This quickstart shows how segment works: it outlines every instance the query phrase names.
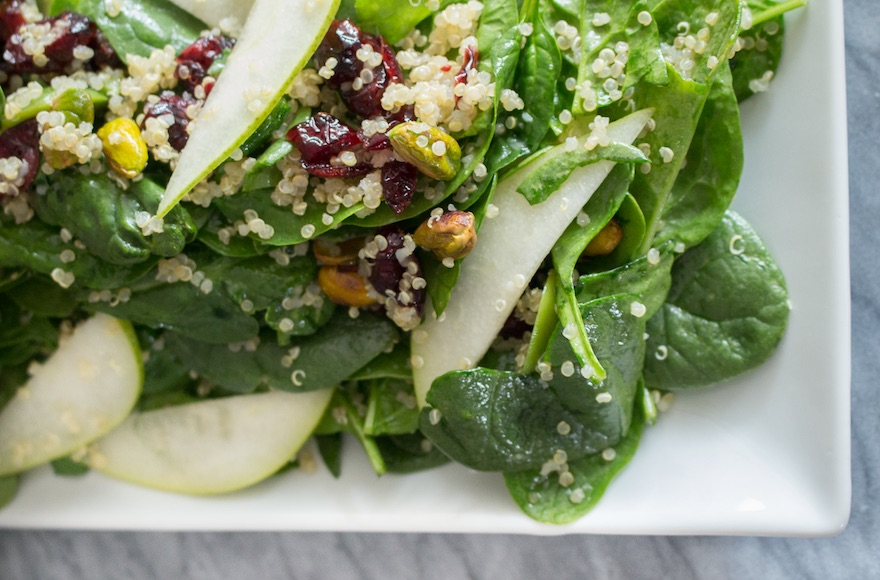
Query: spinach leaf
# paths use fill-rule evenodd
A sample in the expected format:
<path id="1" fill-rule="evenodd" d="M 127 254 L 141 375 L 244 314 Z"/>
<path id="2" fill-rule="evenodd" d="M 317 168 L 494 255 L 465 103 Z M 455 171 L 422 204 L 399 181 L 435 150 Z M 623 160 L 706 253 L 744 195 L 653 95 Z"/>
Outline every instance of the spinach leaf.
<path id="1" fill-rule="evenodd" d="M 105 0 L 52 0 L 47 11 L 49 15 L 53 16 L 67 10 L 86 15 L 94 21 L 107 38 L 120 58 L 125 62 L 129 53 L 147 58 L 152 51 L 170 45 L 179 53 L 199 38 L 201 31 L 211 28 L 204 23 L 168 0 L 146 0 L 128 1 L 121 3 L 120 13 L 113 17 L 109 16 L 105 7 Z"/>
<path id="2" fill-rule="evenodd" d="M 0 508 L 1 508 L 9 504 L 15 497 L 17 493 L 19 484 L 19 475 L 9 475 L 7 476 L 0 477 Z"/>
<path id="3" fill-rule="evenodd" d="M 624 264 L 637 257 L 646 235 L 646 224 L 644 215 L 634 197 L 628 193 L 624 198 L 614 218 L 622 231 L 622 239 L 610 254 L 602 256 L 592 256 L 584 265 L 589 272 L 602 271 L 614 268 Z"/>
<path id="4" fill-rule="evenodd" d="M 230 235 L 226 244 L 221 238 L 221 230 L 231 225 L 220 213 L 212 212 L 206 223 L 198 231 L 197 240 L 214 252 L 222 256 L 237 258 L 246 258 L 264 254 L 271 250 L 271 246 L 264 246 L 255 238 L 236 235 Z"/>
<path id="5" fill-rule="evenodd" d="M 619 0 L 586 0 L 581 11 L 580 32 L 582 43 L 577 79 L 577 87 L 585 87 L 587 82 L 593 92 L 589 102 L 585 103 L 583 90 L 576 90 L 573 112 L 579 115 L 621 100 L 625 90 L 642 80 L 655 84 L 665 84 L 667 77 L 665 62 L 661 53 L 660 40 L 656 22 L 652 20 L 647 26 L 639 22 L 639 14 L 649 9 L 646 0 L 623 2 Z M 606 81 L 612 77 L 612 73 L 601 68 L 594 70 L 600 51 L 610 49 L 626 56 L 623 69 L 624 81 L 614 83 L 614 87 L 610 92 L 605 86 Z M 606 14 L 611 18 L 608 23 L 597 26 L 592 23 L 596 14 Z M 627 51 L 619 51 L 619 43 L 626 43 Z"/>
<path id="6" fill-rule="evenodd" d="M 7 295 L 24 310 L 43 316 L 57 318 L 63 318 L 71 316 L 78 306 L 77 298 L 74 292 L 64 289 L 55 282 L 47 277 L 36 274 L 28 277 L 19 284 L 7 291 Z"/>
<path id="7" fill-rule="evenodd" d="M 272 137 L 273 133 L 284 125 L 286 119 L 292 108 L 286 99 L 280 99 L 269 114 L 240 147 L 244 156 L 251 156 L 262 149 Z"/>
<path id="8" fill-rule="evenodd" d="M 598 147 L 589 151 L 579 146 L 570 151 L 563 147 L 564 151 L 557 153 L 551 150 L 546 161 L 538 160 L 539 165 L 523 181 L 516 190 L 523 195 L 531 205 L 541 203 L 561 187 L 575 169 L 604 160 L 609 160 L 618 163 L 640 163 L 648 161 L 645 155 L 637 148 L 621 143 L 612 143 L 605 147 Z"/>
<path id="9" fill-rule="evenodd" d="M 51 461 L 51 467 L 54 474 L 59 476 L 76 477 L 84 475 L 89 472 L 90 468 L 85 464 L 74 460 L 69 456 L 56 459 Z"/>
<path id="10" fill-rule="evenodd" d="M 680 256 L 672 270 L 672 284 L 666 303 L 648 323 L 648 354 L 645 364 L 645 380 L 650 389 L 679 390 L 711 385 L 740 374 L 761 364 L 770 356 L 784 333 L 789 313 L 788 297 L 784 277 L 761 240 L 744 219 L 732 211 L 728 211 L 718 228 L 704 242 Z"/>
<path id="11" fill-rule="evenodd" d="M 383 435 L 392 435 L 412 433 L 418 429 L 419 413 L 411 380 L 391 379 L 378 379 L 370 381 L 367 385 L 368 398 L 366 415 L 364 419 L 364 429 L 365 433 L 372 436 Z"/>
<path id="12" fill-rule="evenodd" d="M 634 295 L 646 308 L 645 319 L 648 319 L 656 313 L 665 302 L 671 283 L 671 271 L 673 263 L 673 252 L 667 247 L 658 253 L 655 261 L 644 256 L 614 269 L 580 276 L 575 288 L 578 303 L 583 305 L 603 297 L 622 292 Z"/>
<path id="13" fill-rule="evenodd" d="M 699 243 L 715 229 L 732 201 L 737 189 L 743 166 L 743 145 L 737 100 L 733 90 L 729 67 L 725 64 L 719 66 L 686 157 L 686 162 L 676 178 L 663 210 L 662 225 L 653 243 L 656 247 L 667 241 L 682 242 L 689 248 Z"/>
<path id="14" fill-rule="evenodd" d="M 407 341 L 401 341 L 395 345 L 391 352 L 384 352 L 373 359 L 367 364 L 348 378 L 353 381 L 366 381 L 374 379 L 412 379 L 412 371 L 409 366 L 410 352 Z"/>
<path id="15" fill-rule="evenodd" d="M 363 394 L 358 388 L 357 384 L 350 383 L 335 391 L 327 410 L 315 430 L 316 434 L 321 436 L 346 432 L 352 434 L 362 446 L 370 463 L 377 475 L 383 475 L 387 468 L 383 457 L 375 437 L 367 434 L 364 429 L 364 417 L 363 406 L 361 402 Z"/>
<path id="16" fill-rule="evenodd" d="M 632 296 L 614 296 L 585 305 L 582 310 L 595 351 L 607 373 L 606 380 L 598 384 L 582 377 L 569 343 L 559 327 L 551 339 L 546 359 L 553 368 L 554 377 L 548 383 L 533 376 L 482 369 L 450 372 L 436 379 L 427 395 L 429 406 L 422 410 L 420 417 L 421 431 L 442 451 L 457 461 L 477 470 L 516 471 L 540 467 L 560 449 L 573 461 L 617 443 L 629 429 L 634 401 L 644 357 L 644 319 L 629 314 Z M 573 373 L 567 377 L 564 367 Z"/>
<path id="17" fill-rule="evenodd" d="M 450 459 L 434 446 L 430 441 L 419 433 L 378 437 L 375 441 L 382 456 L 387 472 L 403 474 L 416 472 L 434 468 L 448 463 Z"/>
<path id="18" fill-rule="evenodd" d="M 389 44 L 394 44 L 403 38 L 420 22 L 433 13 L 422 1 L 414 3 L 409 0 L 355 0 L 354 4 L 357 14 L 357 23 L 366 31 L 383 36 Z"/>
<path id="19" fill-rule="evenodd" d="M 53 173 L 49 178 L 49 186 L 45 194 L 35 196 L 35 208 L 40 219 L 49 224 L 65 227 L 88 248 L 90 253 L 112 264 L 129 265 L 144 261 L 154 254 L 169 257 L 179 254 L 187 243 L 195 237 L 196 227 L 184 207 L 177 206 L 166 216 L 162 232 L 146 236 L 137 224 L 139 213 L 154 214 L 164 193 L 163 188 L 147 178 L 131 183 L 125 191 L 106 174 L 83 174 L 75 169 Z"/>
<path id="20" fill-rule="evenodd" d="M 386 318 L 365 314 L 356 319 L 350 319 L 346 313 L 338 313 L 318 333 L 283 346 L 272 340 L 271 335 L 262 335 L 259 344 L 251 346 L 219 344 L 187 339 L 181 336 L 168 335 L 168 346 L 197 373 L 227 390 L 238 393 L 247 393 L 263 387 L 293 392 L 304 392 L 335 386 L 383 352 L 396 336 L 393 326 Z"/>
<path id="21" fill-rule="evenodd" d="M 317 435 L 314 437 L 321 457 L 329 471 L 335 478 L 339 478 L 341 474 L 342 452 L 342 433 L 334 433 L 325 435 Z"/>
<path id="22" fill-rule="evenodd" d="M 628 432 L 617 444 L 601 453 L 587 456 L 569 463 L 550 463 L 547 468 L 504 473 L 505 483 L 513 499 L 528 516 L 540 522 L 555 524 L 567 524 L 584 516 L 598 503 L 612 480 L 630 461 L 638 448 L 645 422 L 640 415 L 640 408 L 637 404 L 633 422 Z"/>

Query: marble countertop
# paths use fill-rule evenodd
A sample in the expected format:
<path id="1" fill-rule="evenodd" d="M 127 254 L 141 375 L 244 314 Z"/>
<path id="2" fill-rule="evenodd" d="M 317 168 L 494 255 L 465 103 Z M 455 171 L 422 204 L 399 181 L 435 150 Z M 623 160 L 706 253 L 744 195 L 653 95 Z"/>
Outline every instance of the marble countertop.
<path id="1" fill-rule="evenodd" d="M 549 573 L 557 577 L 638 578 L 880 578 L 880 511 L 871 499 L 880 496 L 880 401 L 875 384 L 880 374 L 880 271 L 876 248 L 880 247 L 880 198 L 877 194 L 880 173 L 876 135 L 880 134 L 880 49 L 876 41 L 880 15 L 876 0 L 845 0 L 851 217 L 852 312 L 852 511 L 849 526 L 837 537 L 816 539 L 729 537 L 629 537 L 583 536 L 547 537 L 477 535 L 310 533 L 160 533 L 148 532 L 0 531 L 0 579 L 50 579 L 255 578 L 530 578 Z"/>

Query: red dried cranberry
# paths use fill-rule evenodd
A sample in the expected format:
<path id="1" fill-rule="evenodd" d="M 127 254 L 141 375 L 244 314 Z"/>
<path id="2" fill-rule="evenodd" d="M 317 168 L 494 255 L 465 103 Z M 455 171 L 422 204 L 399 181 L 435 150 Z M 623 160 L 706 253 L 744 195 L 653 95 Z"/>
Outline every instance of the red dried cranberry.
<path id="1" fill-rule="evenodd" d="M 178 65 L 176 73 L 186 91 L 194 92 L 195 87 L 199 86 L 216 59 L 221 56 L 224 51 L 233 47 L 235 43 L 235 39 L 222 35 L 210 35 L 201 37 L 192 44 L 184 49 L 177 58 Z"/>
<path id="2" fill-rule="evenodd" d="M 0 4 L 0 39 L 4 44 L 26 21 L 23 15 L 21 8 L 25 0 L 7 0 Z"/>
<path id="3" fill-rule="evenodd" d="M 464 49 L 462 66 L 456 74 L 454 78 L 456 84 L 466 84 L 469 72 L 469 71 L 477 68 L 479 61 L 479 54 L 476 47 L 472 45 L 467 45 Z M 455 98 L 456 102 L 461 98 L 457 95 Z"/>
<path id="4" fill-rule="evenodd" d="M 369 280 L 373 287 L 383 296 L 392 296 L 400 302 L 399 297 L 401 290 L 400 284 L 408 267 L 413 262 L 416 266 L 412 277 L 422 277 L 422 270 L 418 258 L 414 253 L 400 260 L 397 255 L 397 251 L 403 248 L 406 232 L 394 226 L 385 226 L 378 233 L 388 241 L 385 249 L 378 252 L 372 264 Z M 424 289 L 415 289 L 411 287 L 405 290 L 411 296 L 411 301 L 403 306 L 414 306 L 420 314 L 426 297 Z"/>
<path id="5" fill-rule="evenodd" d="M 345 151 L 350 151 L 356 154 L 362 147 L 361 137 L 356 130 L 330 114 L 322 112 L 294 126 L 287 134 L 287 139 L 301 152 L 301 162 L 306 171 L 313 175 L 326 178 L 339 177 L 351 177 L 365 175 L 375 169 L 369 163 L 359 162 L 352 166 L 337 163 L 333 164 L 331 160 Z"/>
<path id="6" fill-rule="evenodd" d="M 186 129 L 190 121 L 186 111 L 189 106 L 196 104 L 196 100 L 187 93 L 179 96 L 170 91 L 164 91 L 160 96 L 158 102 L 152 104 L 148 103 L 144 108 L 144 119 L 142 123 L 142 129 L 146 124 L 146 120 L 151 117 L 155 118 L 170 114 L 173 118 L 173 123 L 168 127 L 169 143 L 175 150 L 180 151 L 184 148 L 188 140 L 189 135 Z"/>
<path id="7" fill-rule="evenodd" d="M 107 38 L 100 30 L 97 30 L 94 40 L 90 45 L 94 52 L 94 56 L 87 64 L 86 68 L 93 70 L 100 70 L 105 67 L 118 68 L 122 68 L 123 64 Z"/>
<path id="8" fill-rule="evenodd" d="M 26 172 L 23 176 L 22 182 L 18 187 L 19 192 L 24 192 L 30 187 L 36 176 L 39 166 L 39 133 L 37 121 L 32 119 L 6 130 L 0 136 L 0 158 L 17 157 L 27 164 Z"/>
<path id="9" fill-rule="evenodd" d="M 419 171 L 412 165 L 402 161 L 393 160 L 388 162 L 382 167 L 381 180 L 385 201 L 396 215 L 400 215 L 411 203 L 415 192 Z"/>
<path id="10" fill-rule="evenodd" d="M 44 66 L 39 66 L 33 61 L 33 56 L 25 53 L 19 31 L 10 36 L 6 43 L 3 57 L 6 70 L 15 73 L 53 73 L 65 71 L 74 61 L 74 50 L 78 47 L 91 47 L 99 30 L 89 18 L 80 14 L 69 12 L 63 12 L 58 16 L 42 20 L 39 24 L 50 24 L 54 30 L 62 30 L 57 39 L 45 47 L 44 53 L 48 61 Z"/>
<path id="11" fill-rule="evenodd" d="M 403 73 L 392 48 L 380 37 L 365 33 L 348 20 L 335 20 L 315 54 L 316 67 L 322 67 L 331 56 L 337 60 L 333 75 L 327 82 L 328 86 L 336 89 L 350 110 L 355 113 L 364 117 L 383 116 L 401 121 L 413 118 L 412 107 L 408 106 L 398 113 L 390 113 L 382 108 L 381 100 L 386 88 L 392 83 L 402 83 L 404 79 Z M 372 79 L 367 82 L 362 82 L 361 74 L 366 64 L 357 58 L 357 51 L 367 45 L 383 57 L 381 65 L 367 69 L 372 73 Z M 353 85 L 356 80 L 363 85 L 356 90 Z"/>
<path id="12" fill-rule="evenodd" d="M 527 331 L 531 331 L 533 327 L 523 320 L 511 314 L 507 319 L 499 333 L 502 338 L 522 338 Z"/>

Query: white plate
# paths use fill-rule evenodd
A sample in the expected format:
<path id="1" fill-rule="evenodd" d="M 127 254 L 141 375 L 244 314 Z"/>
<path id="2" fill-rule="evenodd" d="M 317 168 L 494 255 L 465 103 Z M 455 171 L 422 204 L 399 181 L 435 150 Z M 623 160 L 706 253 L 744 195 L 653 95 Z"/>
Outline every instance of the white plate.
<path id="1" fill-rule="evenodd" d="M 774 359 L 753 374 L 712 390 L 680 396 L 656 427 L 648 430 L 633 462 L 612 485 L 598 507 L 586 517 L 564 528 L 531 522 L 508 497 L 500 475 L 474 473 L 456 466 L 408 476 L 375 477 L 359 450 L 350 445 L 343 466 L 344 475 L 338 482 L 321 470 L 318 474 L 289 473 L 248 490 L 224 497 L 192 498 L 143 489 L 90 474 L 82 478 L 57 478 L 46 468 L 25 476 L 18 498 L 0 513 L 0 526 L 137 529 L 415 531 L 442 532 L 819 535 L 836 533 L 846 525 L 850 504 L 850 323 L 848 206 L 842 0 L 817 1 L 788 17 L 786 50 L 780 72 L 769 93 L 754 97 L 743 109 L 747 159 L 745 173 L 735 207 L 755 225 L 779 261 L 788 280 L 793 308 L 788 333 Z"/>

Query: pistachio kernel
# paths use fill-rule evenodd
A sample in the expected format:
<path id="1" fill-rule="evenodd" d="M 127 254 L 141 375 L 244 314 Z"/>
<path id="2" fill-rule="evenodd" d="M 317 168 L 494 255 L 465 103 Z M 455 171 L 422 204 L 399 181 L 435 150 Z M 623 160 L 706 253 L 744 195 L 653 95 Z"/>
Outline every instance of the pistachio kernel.
<path id="1" fill-rule="evenodd" d="M 583 256 L 587 257 L 602 256 L 610 254 L 619 244 L 623 237 L 623 231 L 616 218 L 612 218 L 589 243 L 583 252 Z"/>
<path id="2" fill-rule="evenodd" d="M 477 239 L 474 214 L 468 212 L 455 210 L 447 212 L 437 216 L 432 216 L 420 225 L 413 235 L 413 240 L 418 246 L 433 252 L 437 258 L 442 260 L 447 258 L 458 259 L 465 257 L 475 247 Z"/>
<path id="3" fill-rule="evenodd" d="M 120 174 L 128 178 L 133 178 L 142 172 L 146 165 L 148 157 L 146 145 L 141 135 L 140 129 L 136 123 L 130 119 L 119 117 L 105 124 L 97 133 L 103 144 L 103 151 L 111 167 Z"/>
<path id="4" fill-rule="evenodd" d="M 416 167 L 423 174 L 436 180 L 450 180 L 456 175 L 460 168 L 461 162 L 461 148 L 455 139 L 440 129 L 419 121 L 409 121 L 395 126 L 386 133 L 394 150 L 402 159 Z"/>
<path id="5" fill-rule="evenodd" d="M 322 238 L 318 238 L 312 244 L 312 250 L 317 261 L 322 265 L 330 266 L 351 265 L 356 265 L 358 262 L 358 253 L 364 245 L 364 240 L 361 238 L 355 238 L 338 242 L 326 240 Z"/>
<path id="6" fill-rule="evenodd" d="M 365 280 L 358 272 L 356 267 L 324 266 L 318 271 L 318 285 L 324 293 L 333 303 L 344 306 L 359 308 L 375 304 L 375 300 L 369 295 Z"/>

